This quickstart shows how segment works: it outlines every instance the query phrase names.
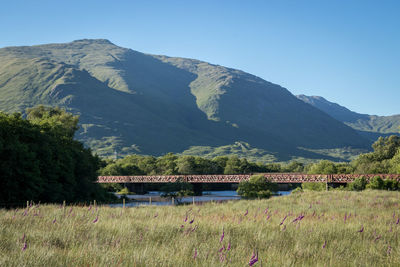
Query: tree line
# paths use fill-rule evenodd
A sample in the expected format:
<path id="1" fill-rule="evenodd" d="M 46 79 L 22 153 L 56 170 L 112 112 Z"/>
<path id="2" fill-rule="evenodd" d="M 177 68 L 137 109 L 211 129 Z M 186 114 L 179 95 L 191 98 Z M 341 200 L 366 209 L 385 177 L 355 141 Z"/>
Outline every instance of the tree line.
<path id="1" fill-rule="evenodd" d="M 354 173 L 363 174 L 386 173 L 400 173 L 400 137 L 395 135 L 387 137 L 381 137 L 372 145 L 373 151 L 369 153 L 362 154 L 350 162 L 335 162 L 327 160 L 322 160 L 318 162 L 309 164 L 305 164 L 295 161 L 286 164 L 274 163 L 267 164 L 250 162 L 243 158 L 236 156 L 220 156 L 210 159 L 197 156 L 177 155 L 170 153 L 160 157 L 137 155 L 130 155 L 118 160 L 107 159 L 103 162 L 103 166 L 100 171 L 100 175 L 164 175 L 187 174 L 242 174 L 272 172 L 290 172 L 314 174 L 349 174 Z"/>
<path id="2" fill-rule="evenodd" d="M 14 206 L 23 204 L 28 200 L 55 203 L 59 203 L 63 201 L 74 202 L 86 201 L 95 199 L 105 200 L 108 195 L 103 188 L 94 183 L 97 179 L 98 171 L 101 165 L 101 161 L 98 157 L 93 155 L 90 149 L 84 147 L 82 143 L 73 139 L 74 134 L 78 127 L 78 117 L 57 108 L 49 108 L 41 106 L 27 110 L 27 117 L 23 118 L 21 114 L 17 113 L 11 115 L 0 112 L 0 206 Z"/>

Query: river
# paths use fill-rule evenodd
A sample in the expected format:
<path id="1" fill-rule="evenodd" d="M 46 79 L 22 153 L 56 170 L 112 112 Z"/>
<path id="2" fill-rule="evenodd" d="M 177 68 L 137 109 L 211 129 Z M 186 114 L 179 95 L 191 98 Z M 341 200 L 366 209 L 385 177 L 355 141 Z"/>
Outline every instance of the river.
<path id="1" fill-rule="evenodd" d="M 175 204 L 182 203 L 193 203 L 193 201 L 198 204 L 211 201 L 220 202 L 232 200 L 240 200 L 241 198 L 236 191 L 203 191 L 203 196 L 185 197 L 173 200 Z M 172 200 L 167 198 L 162 198 L 161 195 L 162 192 L 158 191 L 151 191 L 146 194 L 140 195 L 128 195 L 126 196 L 134 202 L 126 202 L 125 207 L 133 207 L 145 205 L 160 205 L 158 206 L 167 205 L 172 205 Z M 292 191 L 277 191 L 278 195 L 288 195 Z M 111 204 L 108 206 L 115 207 L 122 207 L 123 204 Z"/>

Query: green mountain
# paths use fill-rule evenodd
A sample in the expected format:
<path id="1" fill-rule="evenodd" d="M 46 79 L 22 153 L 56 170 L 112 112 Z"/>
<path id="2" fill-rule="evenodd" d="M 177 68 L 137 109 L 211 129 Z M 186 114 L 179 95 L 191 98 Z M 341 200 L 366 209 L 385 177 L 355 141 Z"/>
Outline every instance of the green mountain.
<path id="1" fill-rule="evenodd" d="M 318 96 L 312 96 L 298 95 L 297 97 L 303 101 L 323 111 L 331 116 L 336 119 L 342 122 L 356 130 L 362 135 L 373 141 L 377 139 L 377 137 L 381 136 L 385 136 L 394 134 L 398 134 L 400 129 L 400 115 L 384 116 L 370 115 L 357 113 L 350 110 L 336 103 L 331 102 L 322 97 Z"/>
<path id="2" fill-rule="evenodd" d="M 0 50 L 0 110 L 7 112 L 23 112 L 26 108 L 41 104 L 63 107 L 80 116 L 81 129 L 77 137 L 99 154 L 105 156 L 112 155 L 115 151 L 119 154 L 137 153 L 159 155 L 169 152 L 180 153 L 194 148 L 217 148 L 223 146 L 235 146 L 236 142 L 245 143 L 252 149 L 259 149 L 268 158 L 274 157 L 278 160 L 288 160 L 294 157 L 315 158 L 328 157 L 312 150 L 341 148 L 345 147 L 364 148 L 369 146 L 369 141 L 352 129 L 321 111 L 296 98 L 286 89 L 245 72 L 203 62 L 198 60 L 145 54 L 117 46 L 107 40 L 89 40 L 85 39 L 63 44 L 51 44 L 23 47 L 7 47 Z"/>

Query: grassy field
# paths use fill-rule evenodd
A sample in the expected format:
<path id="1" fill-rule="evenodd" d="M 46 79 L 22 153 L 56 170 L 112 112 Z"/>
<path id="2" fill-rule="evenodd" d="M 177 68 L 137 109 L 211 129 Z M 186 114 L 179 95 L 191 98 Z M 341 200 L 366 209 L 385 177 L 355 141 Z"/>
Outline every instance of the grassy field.
<path id="1" fill-rule="evenodd" d="M 224 203 L 210 203 L 199 206 L 194 206 L 121 208 L 68 206 L 64 208 L 59 206 L 49 205 L 17 210 L 0 210 L 0 266 L 248 266 L 254 252 L 258 255 L 258 261 L 252 266 L 400 266 L 399 236 L 400 231 L 399 216 L 400 192 L 366 191 L 361 193 L 353 192 L 309 192 L 266 200 L 240 201 Z"/>

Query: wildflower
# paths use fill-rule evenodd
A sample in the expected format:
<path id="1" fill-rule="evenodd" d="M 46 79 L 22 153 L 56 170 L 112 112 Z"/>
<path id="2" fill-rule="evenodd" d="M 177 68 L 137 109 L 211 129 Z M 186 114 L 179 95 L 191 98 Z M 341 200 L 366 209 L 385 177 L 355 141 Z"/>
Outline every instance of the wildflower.
<path id="1" fill-rule="evenodd" d="M 223 232 L 220 238 L 220 243 L 223 241 L 224 237 L 224 229 L 223 227 Z"/>
<path id="2" fill-rule="evenodd" d="M 346 223 L 347 217 L 347 211 L 344 216 L 344 223 Z"/>
<path id="3" fill-rule="evenodd" d="M 264 214 L 267 214 L 268 212 L 268 208 L 266 208 L 264 212 Z"/>
<path id="4" fill-rule="evenodd" d="M 25 233 L 24 233 L 21 239 L 21 242 L 24 242 L 26 237 Z"/>
<path id="5" fill-rule="evenodd" d="M 248 210 L 247 208 L 245 213 L 244 216 L 247 216 L 248 214 Z"/>
<path id="6" fill-rule="evenodd" d="M 272 216 L 270 215 L 268 215 L 266 219 L 267 220 Z"/>
<path id="7" fill-rule="evenodd" d="M 225 246 L 221 247 L 218 251 L 219 252 L 223 252 L 221 251 L 225 250 Z"/>
<path id="8" fill-rule="evenodd" d="M 228 242 L 227 250 L 228 252 L 231 248 L 231 244 L 232 243 Z"/>
<path id="9" fill-rule="evenodd" d="M 390 245 L 388 245 L 387 254 L 390 255 L 392 248 Z"/>
<path id="10" fill-rule="evenodd" d="M 381 235 L 380 235 L 376 237 L 374 241 L 375 242 L 377 242 L 381 237 Z"/>
<path id="11" fill-rule="evenodd" d="M 361 233 L 364 231 L 364 227 L 363 224 L 360 230 L 357 231 Z"/>
<path id="12" fill-rule="evenodd" d="M 197 248 L 195 248 L 193 259 L 196 259 L 197 257 Z"/>
<path id="13" fill-rule="evenodd" d="M 25 251 L 27 247 L 27 243 L 25 240 L 23 247 L 22 246 L 22 251 Z"/>
<path id="14" fill-rule="evenodd" d="M 287 217 L 287 214 L 283 219 L 280 224 L 280 226 L 283 224 Z"/>
<path id="15" fill-rule="evenodd" d="M 194 218 L 188 223 L 191 224 L 194 222 Z"/>
<path id="16" fill-rule="evenodd" d="M 98 214 L 95 219 L 94 218 L 93 223 L 96 223 L 98 220 Z"/>
<path id="17" fill-rule="evenodd" d="M 327 244 L 326 239 L 322 247 L 324 249 L 325 248 Z"/>
<path id="18" fill-rule="evenodd" d="M 187 213 L 186 216 L 184 220 L 184 222 L 187 222 L 188 218 Z"/>
<path id="19" fill-rule="evenodd" d="M 253 252 L 253 254 L 249 262 L 249 266 L 253 266 L 258 260 L 258 250 L 256 254 Z"/>
<path id="20" fill-rule="evenodd" d="M 399 216 L 396 223 L 398 226 L 400 219 L 400 217 Z"/>
<path id="21" fill-rule="evenodd" d="M 56 218 L 53 218 L 55 219 L 51 222 L 54 224 L 56 223 Z"/>

